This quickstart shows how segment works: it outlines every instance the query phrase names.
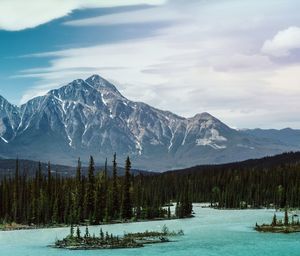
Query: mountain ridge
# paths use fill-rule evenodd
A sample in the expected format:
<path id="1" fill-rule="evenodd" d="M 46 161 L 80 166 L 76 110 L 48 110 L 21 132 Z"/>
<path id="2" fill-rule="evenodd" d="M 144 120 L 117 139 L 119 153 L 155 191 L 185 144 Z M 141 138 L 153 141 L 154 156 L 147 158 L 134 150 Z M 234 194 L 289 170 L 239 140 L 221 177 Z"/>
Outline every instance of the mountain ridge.
<path id="1" fill-rule="evenodd" d="M 23 158 L 34 160 L 49 161 L 59 164 L 73 164 L 79 156 L 88 159 L 89 154 L 104 159 L 116 151 L 122 162 L 128 154 L 133 158 L 135 167 L 144 169 L 157 170 L 180 168 L 200 164 L 213 164 L 237 161 L 294 150 L 300 150 L 299 144 L 278 140 L 276 136 L 260 133 L 253 130 L 239 131 L 229 127 L 218 119 L 206 112 L 201 113 L 189 118 L 185 118 L 168 111 L 157 109 L 145 103 L 132 101 L 123 96 L 114 85 L 98 75 L 94 75 L 84 80 L 77 79 L 57 89 L 50 90 L 47 94 L 32 99 L 18 107 L 11 104 L 4 98 L 0 96 L 0 157 L 11 158 L 17 155 Z M 298 134 L 297 130 L 292 130 L 292 133 Z"/>

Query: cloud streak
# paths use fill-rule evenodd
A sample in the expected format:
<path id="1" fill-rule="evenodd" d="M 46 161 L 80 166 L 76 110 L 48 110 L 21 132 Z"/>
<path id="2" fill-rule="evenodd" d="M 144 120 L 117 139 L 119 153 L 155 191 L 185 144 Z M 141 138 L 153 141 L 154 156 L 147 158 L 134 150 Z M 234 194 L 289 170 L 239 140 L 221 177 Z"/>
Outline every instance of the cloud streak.
<path id="1" fill-rule="evenodd" d="M 122 6 L 139 5 L 143 4 L 156 5 L 164 4 L 166 0 L 115 0 L 111 1 L 103 0 L 44 0 L 38 0 L 0 0 L 0 30 L 16 31 L 35 27 L 65 16 L 77 9 L 96 8 L 101 8 Z"/>
<path id="2" fill-rule="evenodd" d="M 78 27 L 87 26 L 100 26 L 132 24 L 147 23 L 152 22 L 175 21 L 178 19 L 179 13 L 174 12 L 174 10 L 170 10 L 167 8 L 164 9 L 160 7 L 158 12 L 156 8 L 151 8 L 147 9 L 135 11 L 130 11 L 121 13 L 105 15 L 96 17 L 90 18 L 81 19 L 64 22 L 64 25 L 73 26 L 80 26 Z M 163 15 L 161 15 L 162 13 L 163 11 Z"/>

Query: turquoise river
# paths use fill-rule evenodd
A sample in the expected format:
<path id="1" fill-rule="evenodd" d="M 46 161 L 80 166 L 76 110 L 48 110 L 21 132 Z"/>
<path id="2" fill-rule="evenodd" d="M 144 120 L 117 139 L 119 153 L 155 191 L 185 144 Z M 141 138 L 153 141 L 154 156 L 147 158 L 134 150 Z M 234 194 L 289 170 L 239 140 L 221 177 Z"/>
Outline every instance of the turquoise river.
<path id="1" fill-rule="evenodd" d="M 300 256 L 300 233 L 288 234 L 261 234 L 253 230 L 254 223 L 270 222 L 275 210 L 215 210 L 208 208 L 202 208 L 199 204 L 194 204 L 195 218 L 179 220 L 143 222 L 126 224 L 102 225 L 103 230 L 121 235 L 125 232 L 133 232 L 149 230 L 160 230 L 165 223 L 170 230 L 184 229 L 185 236 L 176 238 L 177 241 L 161 244 L 148 245 L 143 248 L 133 249 L 102 250 L 86 251 L 70 251 L 66 250 L 49 248 L 48 245 L 54 242 L 56 238 L 61 238 L 65 236 L 69 233 L 69 228 L 63 228 L 32 230 L 12 231 L 0 232 L 0 256 L 66 256 L 70 255 L 79 256 L 92 256 L 96 255 L 115 256 L 135 256 L 152 256 L 156 255 L 175 256 L 252 256 L 281 256 L 285 255 L 294 256 Z M 90 227 L 90 233 L 99 234 L 99 226 Z M 84 231 L 84 227 L 82 227 L 82 234 Z"/>

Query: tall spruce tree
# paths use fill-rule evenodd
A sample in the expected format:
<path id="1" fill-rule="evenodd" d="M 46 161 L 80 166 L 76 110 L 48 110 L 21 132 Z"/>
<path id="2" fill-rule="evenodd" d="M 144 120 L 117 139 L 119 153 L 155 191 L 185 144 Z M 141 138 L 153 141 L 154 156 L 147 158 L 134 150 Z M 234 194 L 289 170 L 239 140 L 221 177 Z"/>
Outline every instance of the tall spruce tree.
<path id="1" fill-rule="evenodd" d="M 116 152 L 113 157 L 113 164 L 112 181 L 112 216 L 115 220 L 116 219 L 119 217 L 120 208 L 119 201 L 119 197 L 118 180 L 117 169 Z"/>
<path id="2" fill-rule="evenodd" d="M 19 220 L 19 161 L 17 157 L 16 162 L 15 173 L 14 184 L 13 189 L 14 187 L 13 196 L 13 201 L 12 205 L 13 211 L 13 218 L 15 222 L 18 222 Z"/>
<path id="3" fill-rule="evenodd" d="M 80 158 L 78 158 L 78 162 L 76 170 L 75 189 L 75 211 L 74 220 L 76 223 L 80 223 L 82 220 L 82 199 L 83 201 L 82 192 L 82 181 L 81 166 L 81 162 Z"/>
<path id="4" fill-rule="evenodd" d="M 121 215 L 122 219 L 131 219 L 132 217 L 132 205 L 130 191 L 130 184 L 131 176 L 130 172 L 131 168 L 131 163 L 129 157 L 127 157 L 125 165 L 125 173 L 123 185 L 123 193 L 122 202 Z"/>
<path id="5" fill-rule="evenodd" d="M 95 176 L 94 172 L 95 172 L 94 160 L 92 156 L 90 156 L 90 158 L 88 170 L 88 181 L 86 193 L 86 200 L 87 200 L 86 204 L 87 210 L 86 209 L 87 216 L 91 222 L 93 221 L 92 219 L 94 211 L 95 193 Z"/>
<path id="6" fill-rule="evenodd" d="M 52 209 L 51 207 L 53 198 L 51 197 L 53 196 L 52 191 L 52 179 L 51 168 L 51 164 L 49 160 L 47 168 L 47 200 L 46 205 L 47 211 L 46 215 L 47 214 L 45 218 L 48 219 L 52 216 Z"/>

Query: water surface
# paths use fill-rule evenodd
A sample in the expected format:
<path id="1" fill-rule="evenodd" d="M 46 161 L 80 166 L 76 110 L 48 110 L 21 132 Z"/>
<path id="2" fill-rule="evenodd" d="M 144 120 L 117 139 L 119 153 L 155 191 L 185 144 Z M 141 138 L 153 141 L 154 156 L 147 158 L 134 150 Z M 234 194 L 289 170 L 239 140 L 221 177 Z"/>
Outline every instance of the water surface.
<path id="1" fill-rule="evenodd" d="M 72 251 L 49 248 L 47 246 L 55 241 L 56 238 L 62 238 L 69 233 L 69 228 L 64 228 L 32 230 L 0 232 L 0 256 L 62 256 L 66 255 L 83 256 L 93 256 L 97 255 L 114 256 L 152 256 L 156 255 L 177 256 L 251 256 L 261 255 L 268 256 L 280 256 L 284 255 L 295 256 L 300 256 L 300 233 L 288 234 L 261 234 L 253 230 L 254 223 L 270 222 L 274 213 L 274 210 L 215 210 L 207 208 L 201 208 L 200 205 L 195 205 L 193 210 L 197 213 L 195 218 L 180 220 L 162 221 L 146 222 L 127 224 L 103 225 L 103 230 L 117 234 L 122 235 L 124 231 L 131 232 L 150 230 L 160 230 L 165 223 L 172 230 L 184 229 L 185 236 L 176 238 L 177 242 L 149 245 L 143 248 L 131 249 L 106 250 L 86 251 Z M 99 227 L 90 227 L 90 233 L 99 234 Z M 82 227 L 82 235 L 86 228 Z"/>

